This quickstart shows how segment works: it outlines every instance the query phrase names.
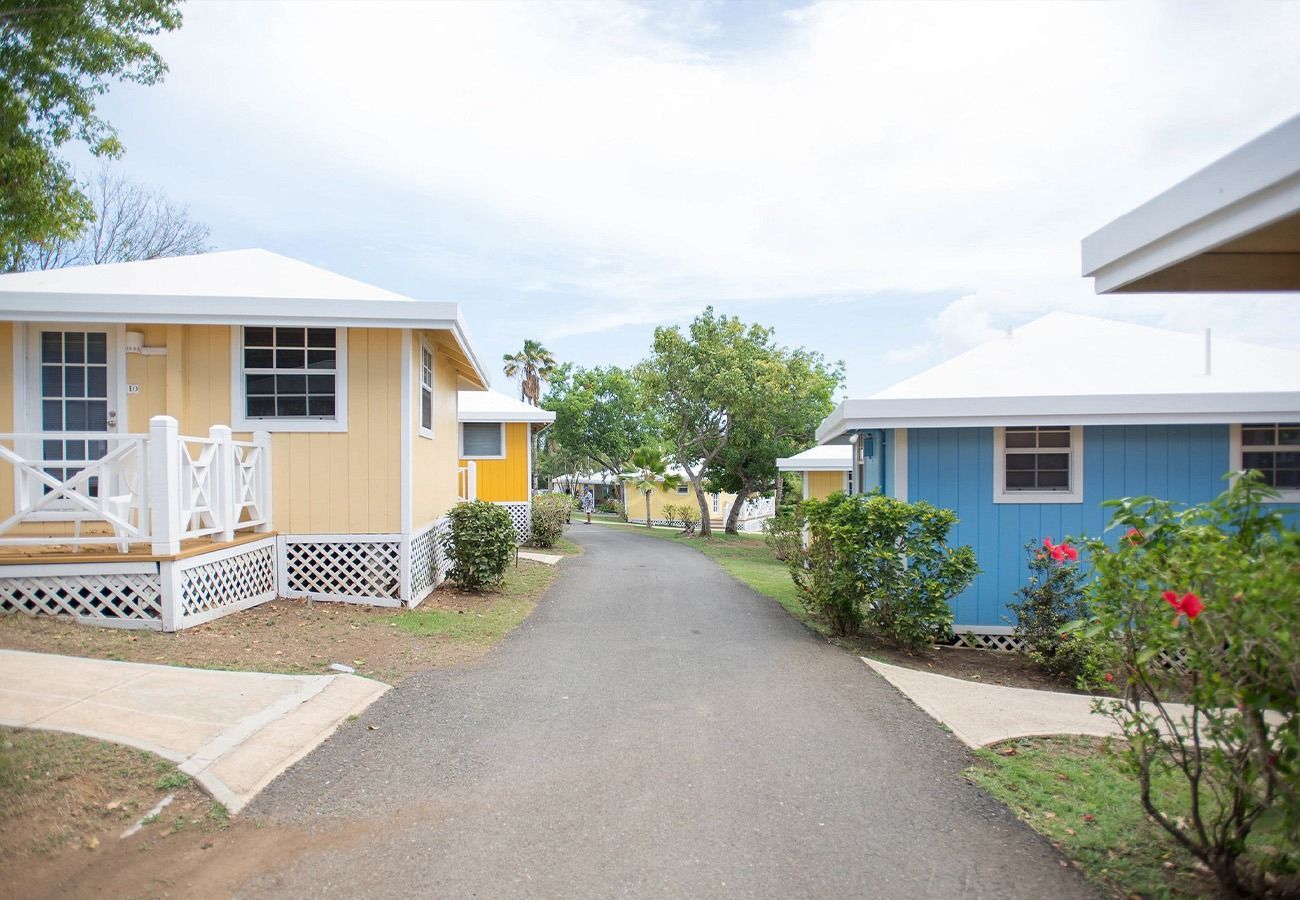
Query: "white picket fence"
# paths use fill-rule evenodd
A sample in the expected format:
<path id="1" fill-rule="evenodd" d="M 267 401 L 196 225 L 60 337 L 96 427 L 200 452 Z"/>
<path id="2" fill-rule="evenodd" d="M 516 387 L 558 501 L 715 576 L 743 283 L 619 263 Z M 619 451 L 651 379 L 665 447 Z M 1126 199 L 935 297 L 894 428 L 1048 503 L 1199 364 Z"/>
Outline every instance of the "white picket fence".
<path id="1" fill-rule="evenodd" d="M 231 541 L 238 530 L 271 531 L 271 442 L 269 433 L 257 432 L 251 441 L 236 441 L 228 425 L 213 426 L 206 437 L 180 435 L 177 421 L 168 415 L 151 418 L 149 433 L 56 432 L 0 434 L 0 461 L 9 463 L 15 474 L 15 509 L 0 524 L 0 546 L 117 544 L 124 552 L 131 544 L 148 544 L 155 555 L 177 554 L 183 540 L 207 536 L 214 540 Z M 48 532 L 39 536 L 26 526 L 34 525 Z M 97 526 L 91 534 L 82 532 L 88 524 Z"/>

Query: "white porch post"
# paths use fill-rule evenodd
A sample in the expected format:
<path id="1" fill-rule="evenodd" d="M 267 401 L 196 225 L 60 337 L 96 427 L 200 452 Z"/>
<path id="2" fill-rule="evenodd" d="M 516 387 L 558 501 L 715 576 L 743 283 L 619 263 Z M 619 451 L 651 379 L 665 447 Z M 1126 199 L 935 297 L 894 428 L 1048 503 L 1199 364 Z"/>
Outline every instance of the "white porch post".
<path id="1" fill-rule="evenodd" d="M 268 533 L 273 530 L 272 487 L 273 474 L 272 461 L 272 435 L 266 431 L 258 431 L 253 434 L 253 441 L 258 449 L 260 471 L 255 474 L 258 508 L 261 514 L 262 523 L 256 526 L 254 530 L 259 533 Z"/>
<path id="2" fill-rule="evenodd" d="M 209 438 L 215 444 L 212 475 L 213 507 L 217 520 L 214 524 L 220 529 L 217 533 L 220 541 L 227 542 L 233 541 L 235 521 L 237 517 L 235 481 L 236 471 L 232 431 L 228 425 L 214 425 L 209 428 Z"/>
<path id="3" fill-rule="evenodd" d="M 467 500 L 472 501 L 477 500 L 476 479 L 476 462 L 472 460 L 467 462 Z"/>
<path id="4" fill-rule="evenodd" d="M 180 461 L 179 428 L 177 420 L 171 416 L 161 415 L 150 419 L 150 438 L 148 448 L 148 499 L 152 539 L 152 552 L 157 555 L 173 555 L 179 553 L 181 528 L 180 515 Z"/>

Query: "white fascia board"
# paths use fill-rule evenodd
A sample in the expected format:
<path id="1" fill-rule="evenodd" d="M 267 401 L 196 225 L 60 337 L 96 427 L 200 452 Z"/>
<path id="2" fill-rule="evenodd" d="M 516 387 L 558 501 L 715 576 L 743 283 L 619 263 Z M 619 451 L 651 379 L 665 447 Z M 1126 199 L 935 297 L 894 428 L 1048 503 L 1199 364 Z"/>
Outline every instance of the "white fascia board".
<path id="1" fill-rule="evenodd" d="M 1225 156 L 1161 194 L 1096 231 L 1082 241 L 1083 277 L 1094 277 L 1096 293 L 1106 293 L 1185 260 L 1300 211 L 1300 116 L 1296 116 Z"/>
<path id="2" fill-rule="evenodd" d="M 851 471 L 852 465 L 851 460 L 811 459 L 801 459 L 797 456 L 787 458 L 777 458 L 776 464 L 779 471 Z"/>
<path id="3" fill-rule="evenodd" d="M 458 414 L 458 421 L 472 423 L 503 422 L 517 423 L 522 422 L 535 424 L 540 423 L 549 424 L 555 421 L 555 412 L 539 410 L 535 413 L 485 410 L 481 411 L 471 411 L 461 410 Z"/>
<path id="4" fill-rule="evenodd" d="M 466 324 L 458 305 L 453 303 L 440 304 L 438 305 L 453 307 L 455 315 L 455 325 L 452 331 L 458 345 L 473 367 L 483 386 L 490 386 L 490 379 L 475 349 Z"/>
<path id="5" fill-rule="evenodd" d="M 843 401 L 818 428 L 816 438 L 821 444 L 855 429 L 1037 425 L 1181 424 L 1225 424 L 1254 421 L 1292 421 L 1300 419 L 1300 391 L 1273 392 L 1009 397 L 979 398 L 871 399 Z"/>

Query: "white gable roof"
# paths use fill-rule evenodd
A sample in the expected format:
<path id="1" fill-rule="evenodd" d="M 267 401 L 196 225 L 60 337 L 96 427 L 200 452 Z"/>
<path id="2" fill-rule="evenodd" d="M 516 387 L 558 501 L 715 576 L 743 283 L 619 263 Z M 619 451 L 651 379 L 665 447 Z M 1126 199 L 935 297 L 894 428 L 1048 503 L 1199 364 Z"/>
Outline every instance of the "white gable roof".
<path id="1" fill-rule="evenodd" d="M 160 324 L 298 325 L 338 327 L 405 328 L 451 331 L 471 368 L 485 385 L 489 379 L 475 352 L 457 303 L 416 300 L 261 248 L 149 260 L 0 275 L 0 321 L 85 322 Z"/>
<path id="2" fill-rule="evenodd" d="M 779 471 L 849 471 L 852 467 L 852 446 L 848 444 L 824 444 L 815 446 L 791 457 L 777 459 L 776 464 Z"/>
<path id="3" fill-rule="evenodd" d="M 551 423 L 555 421 L 555 412 L 541 409 L 494 390 L 483 391 L 459 391 L 458 396 L 458 419 L 462 422 L 510 422 Z"/>
<path id="4" fill-rule="evenodd" d="M 1058 312 L 1052 313 L 866 398 L 843 401 L 818 429 L 817 438 L 823 442 L 858 428 L 1033 424 L 1176 423 L 1300 420 L 1300 353 L 1220 339 L 1210 341 L 1209 375 L 1206 371 L 1206 336 Z"/>

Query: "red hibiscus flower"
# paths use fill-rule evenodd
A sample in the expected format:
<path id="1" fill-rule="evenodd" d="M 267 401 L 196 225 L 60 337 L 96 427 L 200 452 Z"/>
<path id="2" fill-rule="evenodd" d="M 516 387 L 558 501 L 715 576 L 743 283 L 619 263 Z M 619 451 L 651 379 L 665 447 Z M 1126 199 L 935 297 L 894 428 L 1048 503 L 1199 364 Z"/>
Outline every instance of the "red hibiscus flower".
<path id="1" fill-rule="evenodd" d="M 1195 620 L 1204 609 L 1204 605 L 1199 596 L 1192 592 L 1187 592 L 1180 597 L 1175 591 L 1167 590 L 1162 595 L 1164 600 L 1172 606 L 1177 614 L 1175 618 L 1175 624 L 1180 616 L 1186 615 L 1189 620 Z"/>
<path id="2" fill-rule="evenodd" d="M 1055 562 L 1063 562 L 1067 559 L 1071 561 L 1077 561 L 1079 555 L 1076 549 L 1064 542 L 1058 545 L 1053 543 L 1051 537 L 1046 537 L 1043 542 L 1043 545 Z"/>
<path id="3" fill-rule="evenodd" d="M 1135 528 L 1131 528 L 1124 536 L 1124 540 L 1131 545 L 1134 546 L 1141 544 L 1143 540 L 1143 535 L 1141 531 Z"/>

